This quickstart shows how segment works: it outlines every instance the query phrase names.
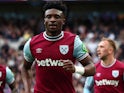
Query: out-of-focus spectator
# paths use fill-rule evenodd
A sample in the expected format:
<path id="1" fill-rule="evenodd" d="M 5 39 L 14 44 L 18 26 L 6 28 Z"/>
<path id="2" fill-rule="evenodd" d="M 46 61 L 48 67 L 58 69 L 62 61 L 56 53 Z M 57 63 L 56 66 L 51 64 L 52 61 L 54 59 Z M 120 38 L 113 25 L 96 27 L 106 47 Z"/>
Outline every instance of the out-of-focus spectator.
<path id="1" fill-rule="evenodd" d="M 124 62 L 124 28 L 120 30 L 119 38 L 120 44 L 118 49 L 115 55 L 115 57 L 123 62 Z"/>
<path id="2" fill-rule="evenodd" d="M 115 39 L 115 35 L 114 32 L 111 31 L 111 26 L 113 22 L 112 17 L 110 15 L 104 14 L 101 16 L 99 22 L 100 20 L 99 25 L 99 31 L 100 29 L 99 33 L 99 37 L 100 39 L 104 37 L 106 37 L 114 40 Z"/>

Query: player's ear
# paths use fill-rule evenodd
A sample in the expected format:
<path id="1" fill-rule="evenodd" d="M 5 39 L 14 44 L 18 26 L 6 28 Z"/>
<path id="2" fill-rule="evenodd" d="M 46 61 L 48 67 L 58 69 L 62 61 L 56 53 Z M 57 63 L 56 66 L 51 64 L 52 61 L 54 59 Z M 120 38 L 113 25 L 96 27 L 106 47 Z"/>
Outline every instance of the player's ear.
<path id="1" fill-rule="evenodd" d="M 63 24 L 64 26 L 65 22 L 65 19 L 64 17 L 62 25 Z"/>
<path id="2" fill-rule="evenodd" d="M 113 51 L 113 49 L 111 48 L 109 48 L 109 53 L 112 53 Z"/>
<path id="3" fill-rule="evenodd" d="M 66 18 L 64 14 L 62 14 L 62 23 L 64 26 L 66 19 Z"/>
<path id="4" fill-rule="evenodd" d="M 44 26 L 46 22 L 44 18 Z"/>
<path id="5" fill-rule="evenodd" d="M 65 15 L 63 18 L 63 23 L 62 24 L 64 25 L 66 20 Z"/>

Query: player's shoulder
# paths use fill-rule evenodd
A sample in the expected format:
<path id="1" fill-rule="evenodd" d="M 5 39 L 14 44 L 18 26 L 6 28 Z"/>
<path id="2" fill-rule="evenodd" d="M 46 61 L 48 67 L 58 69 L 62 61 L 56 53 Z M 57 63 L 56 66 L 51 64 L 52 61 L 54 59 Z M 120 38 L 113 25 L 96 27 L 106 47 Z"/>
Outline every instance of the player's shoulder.
<path id="1" fill-rule="evenodd" d="M 71 32 L 65 31 L 64 30 L 64 35 L 71 36 L 75 36 L 77 35 Z"/>
<path id="2" fill-rule="evenodd" d="M 117 60 L 116 61 L 115 68 L 119 69 L 124 71 L 124 62 Z"/>
<path id="3" fill-rule="evenodd" d="M 40 37 L 43 36 L 43 32 L 39 33 L 41 34 L 34 35 L 31 39 L 32 40 L 36 40 Z"/>
<path id="4" fill-rule="evenodd" d="M 0 65 L 0 73 L 3 72 L 1 73 L 6 74 L 6 70 L 7 66 L 5 65 Z"/>
<path id="5" fill-rule="evenodd" d="M 124 62 L 117 60 L 116 59 L 116 64 L 121 67 L 124 67 Z"/>
<path id="6" fill-rule="evenodd" d="M 100 62 L 101 61 L 99 61 L 95 63 L 96 68 L 97 67 L 101 65 Z"/>
<path id="7" fill-rule="evenodd" d="M 0 65 L 0 69 L 6 69 L 6 65 Z"/>
<path id="8" fill-rule="evenodd" d="M 42 32 L 39 34 L 35 35 L 31 38 L 30 43 L 34 43 L 39 42 L 42 38 L 43 40 L 43 32 Z"/>

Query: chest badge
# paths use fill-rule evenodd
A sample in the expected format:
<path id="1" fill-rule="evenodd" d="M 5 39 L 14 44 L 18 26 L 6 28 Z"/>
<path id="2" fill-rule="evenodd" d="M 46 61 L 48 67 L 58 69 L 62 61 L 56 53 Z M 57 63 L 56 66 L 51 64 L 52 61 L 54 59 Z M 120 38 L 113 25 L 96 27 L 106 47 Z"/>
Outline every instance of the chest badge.
<path id="1" fill-rule="evenodd" d="M 113 70 L 112 72 L 112 76 L 116 78 L 119 76 L 119 71 L 117 70 Z"/>
<path id="2" fill-rule="evenodd" d="M 59 47 L 60 53 L 64 55 L 68 53 L 69 49 L 69 46 L 67 45 L 60 45 Z"/>

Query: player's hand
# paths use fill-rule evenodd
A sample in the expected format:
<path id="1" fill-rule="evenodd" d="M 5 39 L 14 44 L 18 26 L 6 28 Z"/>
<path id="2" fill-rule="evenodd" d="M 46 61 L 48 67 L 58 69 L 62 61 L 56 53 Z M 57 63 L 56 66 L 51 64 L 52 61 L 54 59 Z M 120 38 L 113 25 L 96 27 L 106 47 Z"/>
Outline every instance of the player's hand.
<path id="1" fill-rule="evenodd" d="M 61 60 L 63 63 L 63 67 L 65 70 L 70 72 L 73 73 L 75 72 L 75 68 L 73 62 L 70 60 Z"/>

